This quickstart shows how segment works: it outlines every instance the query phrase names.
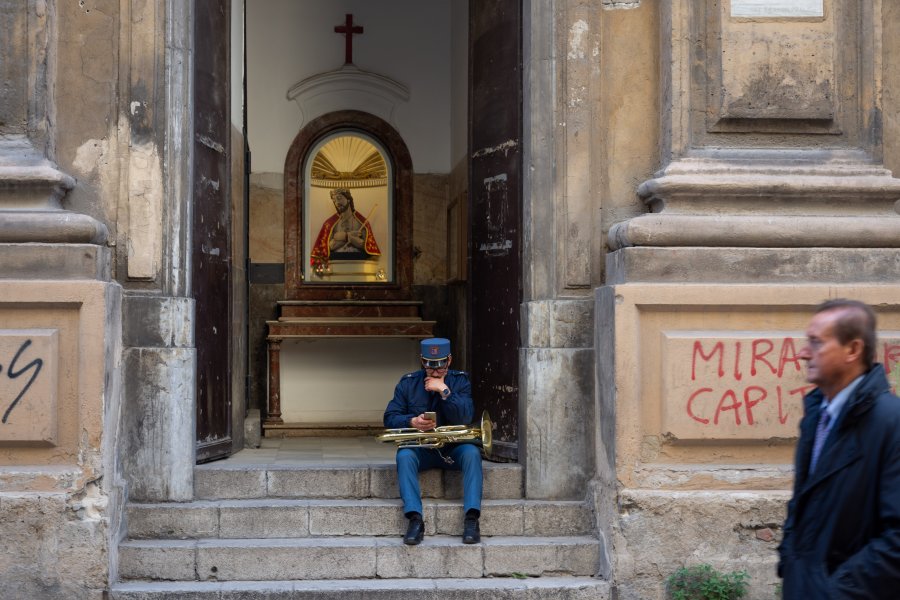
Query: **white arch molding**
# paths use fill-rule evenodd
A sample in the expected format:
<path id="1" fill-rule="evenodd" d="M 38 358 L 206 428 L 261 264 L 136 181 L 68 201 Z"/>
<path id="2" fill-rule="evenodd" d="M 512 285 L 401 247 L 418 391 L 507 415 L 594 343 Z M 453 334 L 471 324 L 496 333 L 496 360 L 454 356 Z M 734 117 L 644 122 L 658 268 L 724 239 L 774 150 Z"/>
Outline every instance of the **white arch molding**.
<path id="1" fill-rule="evenodd" d="M 289 88 L 287 98 L 296 102 L 301 112 L 301 127 L 313 119 L 336 110 L 358 110 L 373 114 L 396 126 L 394 116 L 397 106 L 408 102 L 410 98 L 409 88 L 390 78 L 373 72 L 363 70 L 351 64 L 346 64 L 339 69 L 317 74 L 302 80 Z"/>

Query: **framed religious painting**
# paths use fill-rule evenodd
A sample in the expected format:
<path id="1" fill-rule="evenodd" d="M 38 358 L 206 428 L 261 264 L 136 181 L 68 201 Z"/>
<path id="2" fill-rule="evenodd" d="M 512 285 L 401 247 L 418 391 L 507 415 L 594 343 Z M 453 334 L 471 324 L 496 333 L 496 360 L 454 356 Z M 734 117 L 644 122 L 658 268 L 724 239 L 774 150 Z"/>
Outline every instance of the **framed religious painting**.
<path id="1" fill-rule="evenodd" d="M 299 133 L 289 154 L 285 172 L 285 250 L 286 294 L 289 299 L 402 299 L 408 297 L 412 264 L 411 231 L 411 163 L 405 146 L 395 130 L 375 116 L 344 110 L 313 121 Z"/>
<path id="2" fill-rule="evenodd" d="M 340 131 L 320 139 L 309 154 L 304 166 L 303 223 L 302 242 L 303 278 L 309 285 L 386 284 L 394 281 L 393 255 L 394 223 L 394 192 L 389 183 L 392 179 L 392 166 L 385 150 L 377 140 L 357 131 Z"/>

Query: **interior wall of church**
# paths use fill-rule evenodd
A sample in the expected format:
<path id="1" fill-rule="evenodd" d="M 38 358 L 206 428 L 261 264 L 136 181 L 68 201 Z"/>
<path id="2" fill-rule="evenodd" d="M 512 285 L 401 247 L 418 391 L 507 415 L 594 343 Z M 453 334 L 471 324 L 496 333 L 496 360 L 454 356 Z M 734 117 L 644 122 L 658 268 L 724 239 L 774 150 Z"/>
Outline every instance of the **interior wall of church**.
<path id="1" fill-rule="evenodd" d="M 396 107 L 394 124 L 408 146 L 416 173 L 447 173 L 450 169 L 450 1 L 422 2 L 415 0 L 396 0 L 388 4 L 363 0 L 304 0 L 271 0 L 264 3 L 248 3 L 247 26 L 248 44 L 248 126 L 254 173 L 283 171 L 284 159 L 294 137 L 302 124 L 297 106 L 285 97 L 289 88 L 307 77 L 341 68 L 344 61 L 344 36 L 333 31 L 334 26 L 343 24 L 346 14 L 353 14 L 354 24 L 364 27 L 364 33 L 353 36 L 353 62 L 359 68 L 389 77 L 408 87 L 410 92 L 409 102 Z"/>
<path id="2" fill-rule="evenodd" d="M 469 125 L 468 102 L 469 93 L 468 76 L 469 71 L 468 56 L 469 37 L 468 32 L 469 25 L 468 2 L 451 2 L 451 68 L 450 72 L 451 104 L 451 169 L 448 185 L 448 200 L 461 209 L 467 207 L 468 197 L 468 135 Z M 457 368 L 468 369 L 466 350 L 468 340 L 466 326 L 467 319 L 466 290 L 464 273 L 454 274 L 448 273 L 448 290 L 452 324 L 447 333 L 455 343 L 454 358 Z M 464 218 L 461 222 L 461 227 L 465 227 L 467 223 Z M 445 263 L 449 264 L 450 257 L 446 257 Z"/>
<path id="3" fill-rule="evenodd" d="M 284 159 L 296 133 L 315 115 L 304 115 L 296 104 L 287 98 L 287 89 L 306 78 L 343 66 L 345 37 L 334 32 L 334 26 L 343 24 L 346 14 L 353 14 L 354 25 L 362 26 L 365 33 L 353 36 L 353 63 L 359 68 L 389 77 L 409 88 L 409 100 L 396 106 L 392 121 L 410 151 L 414 172 L 414 255 L 413 298 L 423 302 L 423 318 L 439 321 L 437 333 L 454 338 L 458 364 L 464 365 L 465 291 L 463 283 L 447 285 L 447 207 L 452 198 L 461 197 L 465 202 L 468 89 L 467 3 L 448 0 L 424 3 L 413 0 L 399 0 L 388 4 L 359 0 L 311 0 L 300 3 L 287 0 L 247 4 L 247 80 L 248 138 L 251 152 L 250 201 L 250 408 L 264 408 L 266 393 L 265 321 L 276 317 L 276 301 L 283 298 L 283 179 Z M 283 380 L 291 382 L 290 364 L 282 364 Z M 405 353 L 397 362 L 407 363 Z"/>

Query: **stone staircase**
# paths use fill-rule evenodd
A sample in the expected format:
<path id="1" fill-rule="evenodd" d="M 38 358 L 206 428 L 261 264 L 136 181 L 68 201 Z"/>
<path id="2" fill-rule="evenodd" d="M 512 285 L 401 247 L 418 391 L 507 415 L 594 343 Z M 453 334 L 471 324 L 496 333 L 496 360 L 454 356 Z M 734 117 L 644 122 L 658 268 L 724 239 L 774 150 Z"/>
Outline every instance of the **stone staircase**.
<path id="1" fill-rule="evenodd" d="M 593 516 L 586 504 L 576 501 L 540 501 L 523 499 L 522 469 L 519 465 L 484 463 L 484 499 L 481 522 L 482 543 L 462 545 L 461 474 L 435 471 L 421 474 L 427 536 L 420 546 L 405 546 L 400 538 L 407 524 L 401 513 L 393 464 L 324 467 L 218 466 L 214 463 L 195 468 L 195 502 L 128 505 L 128 538 L 119 545 L 119 582 L 113 585 L 110 596 L 113 600 L 256 600 L 282 598 L 327 600 L 400 599 L 604 600 L 610 596 L 608 583 L 596 577 L 603 550 L 594 532 Z"/>

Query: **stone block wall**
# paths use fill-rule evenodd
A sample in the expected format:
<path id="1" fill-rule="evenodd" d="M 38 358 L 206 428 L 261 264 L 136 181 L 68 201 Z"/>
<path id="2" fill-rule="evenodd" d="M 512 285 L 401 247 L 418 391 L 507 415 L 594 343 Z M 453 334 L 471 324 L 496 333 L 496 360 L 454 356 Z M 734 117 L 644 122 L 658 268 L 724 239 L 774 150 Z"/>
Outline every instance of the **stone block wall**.
<path id="1" fill-rule="evenodd" d="M 599 441 L 597 449 L 598 476 L 592 485 L 599 529 L 611 547 L 612 572 L 622 598 L 663 598 L 665 578 L 684 565 L 708 563 L 723 571 L 746 570 L 751 576 L 751 599 L 773 598 L 777 586 L 777 550 L 792 484 L 794 443 L 803 409 L 801 396 L 811 388 L 805 380 L 805 364 L 796 356 L 805 342 L 805 327 L 815 306 L 826 299 L 840 297 L 861 298 L 875 307 L 879 318 L 879 362 L 883 362 L 893 383 L 900 377 L 897 355 L 900 321 L 897 286 L 883 283 L 821 284 L 809 282 L 786 286 L 760 283 L 627 283 L 597 289 L 596 315 Z"/>
<path id="2" fill-rule="evenodd" d="M 109 570 L 114 558 L 124 485 L 119 475 L 114 441 L 120 414 L 120 373 L 119 369 L 121 289 L 117 284 L 84 280 L 61 281 L 0 279 L 0 362 L 2 366 L 2 422 L 0 426 L 0 532 L 5 548 L 0 555 L 0 587 L 8 598 L 100 598 L 109 581 Z"/>

